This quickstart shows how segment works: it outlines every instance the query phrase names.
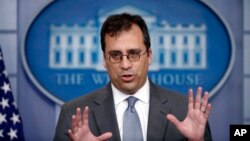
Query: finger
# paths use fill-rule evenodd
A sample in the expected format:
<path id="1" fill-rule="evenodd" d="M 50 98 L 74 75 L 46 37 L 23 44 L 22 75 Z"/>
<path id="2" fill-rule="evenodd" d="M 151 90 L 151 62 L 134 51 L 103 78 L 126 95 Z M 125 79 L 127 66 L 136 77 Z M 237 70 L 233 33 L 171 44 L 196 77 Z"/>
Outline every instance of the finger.
<path id="1" fill-rule="evenodd" d="M 87 105 L 84 109 L 82 117 L 82 122 L 84 126 L 89 126 L 88 123 L 88 119 L 89 109 Z"/>
<path id="2" fill-rule="evenodd" d="M 77 107 L 76 114 L 77 123 L 78 127 L 81 127 L 82 126 L 81 113 L 81 108 Z"/>
<path id="3" fill-rule="evenodd" d="M 207 120 L 208 119 L 211 109 L 211 104 L 209 104 L 211 103 L 207 104 L 206 109 L 206 113 L 205 111 L 204 116 Z"/>
<path id="4" fill-rule="evenodd" d="M 75 115 L 73 115 L 72 118 L 72 128 L 71 128 L 73 133 L 76 133 L 78 130 L 78 126 L 77 119 Z"/>
<path id="5" fill-rule="evenodd" d="M 181 123 L 180 122 L 176 117 L 171 114 L 168 114 L 166 117 L 167 119 L 177 127 L 179 127 L 177 126 Z"/>
<path id="6" fill-rule="evenodd" d="M 189 90 L 188 96 L 189 94 L 188 101 L 189 101 L 188 106 L 189 110 L 193 109 L 194 107 L 194 105 L 193 100 L 194 102 L 193 95 L 193 91 L 194 90 L 190 89 Z"/>
<path id="7" fill-rule="evenodd" d="M 99 140 L 101 140 L 101 141 L 110 139 L 112 137 L 112 133 L 111 132 L 107 132 L 103 134 L 96 138 Z"/>
<path id="8" fill-rule="evenodd" d="M 208 102 L 208 92 L 205 92 L 204 97 L 203 95 L 202 101 L 201 112 L 205 112 L 206 110 L 206 109 Z"/>
<path id="9" fill-rule="evenodd" d="M 69 137 L 70 135 L 71 140 L 76 140 L 74 135 L 71 129 L 69 129 L 68 131 Z"/>
<path id="10" fill-rule="evenodd" d="M 198 87 L 196 95 L 195 104 L 195 108 L 196 110 L 200 110 L 201 104 L 201 98 L 202 88 L 200 87 Z"/>

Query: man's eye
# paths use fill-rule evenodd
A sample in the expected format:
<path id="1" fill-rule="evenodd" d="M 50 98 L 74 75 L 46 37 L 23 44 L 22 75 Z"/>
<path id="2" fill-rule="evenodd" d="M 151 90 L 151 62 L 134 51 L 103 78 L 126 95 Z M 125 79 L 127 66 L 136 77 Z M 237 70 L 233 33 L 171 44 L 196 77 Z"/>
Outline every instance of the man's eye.
<path id="1" fill-rule="evenodd" d="M 137 55 L 141 53 L 138 51 L 132 51 L 128 54 L 133 55 Z"/>
<path id="2" fill-rule="evenodd" d="M 121 56 L 119 53 L 114 53 L 110 54 L 113 58 L 117 58 Z"/>

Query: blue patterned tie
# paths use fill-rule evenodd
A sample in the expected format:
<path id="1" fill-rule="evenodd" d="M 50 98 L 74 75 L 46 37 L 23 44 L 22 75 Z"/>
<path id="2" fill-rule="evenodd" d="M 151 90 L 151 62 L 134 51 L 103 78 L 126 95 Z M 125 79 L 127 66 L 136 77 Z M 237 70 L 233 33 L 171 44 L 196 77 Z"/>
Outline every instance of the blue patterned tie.
<path id="1" fill-rule="evenodd" d="M 142 129 L 141 126 L 139 117 L 134 106 L 136 102 L 138 99 L 132 96 L 131 96 L 127 98 L 128 103 L 128 107 L 124 113 L 123 122 L 123 141 L 143 141 Z"/>

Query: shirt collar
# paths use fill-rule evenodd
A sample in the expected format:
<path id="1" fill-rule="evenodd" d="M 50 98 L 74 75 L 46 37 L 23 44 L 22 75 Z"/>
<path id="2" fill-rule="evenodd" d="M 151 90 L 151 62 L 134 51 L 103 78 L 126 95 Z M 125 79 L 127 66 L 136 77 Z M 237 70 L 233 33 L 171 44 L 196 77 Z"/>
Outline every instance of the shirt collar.
<path id="1" fill-rule="evenodd" d="M 144 85 L 134 94 L 132 95 L 137 98 L 144 103 L 148 104 L 149 102 L 149 80 L 147 79 Z M 123 101 L 131 95 L 129 95 L 124 93 L 119 90 L 111 83 L 111 87 L 113 92 L 114 104 L 116 105 Z"/>

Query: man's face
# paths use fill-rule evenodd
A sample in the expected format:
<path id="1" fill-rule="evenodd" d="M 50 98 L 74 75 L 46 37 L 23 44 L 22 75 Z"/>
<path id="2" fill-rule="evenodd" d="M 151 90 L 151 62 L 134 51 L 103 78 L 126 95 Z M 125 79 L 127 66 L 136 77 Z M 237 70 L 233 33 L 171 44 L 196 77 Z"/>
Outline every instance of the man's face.
<path id="1" fill-rule="evenodd" d="M 125 93 L 129 94 L 133 94 L 145 84 L 147 77 L 148 68 L 152 60 L 152 53 L 150 49 L 149 49 L 147 53 L 143 54 L 146 50 L 146 46 L 144 44 L 143 39 L 143 35 L 140 29 L 137 25 L 133 25 L 129 31 L 122 31 L 118 36 L 112 37 L 107 34 L 106 33 L 105 40 L 105 44 L 106 46 L 104 54 L 104 67 L 106 68 L 112 83 L 116 88 Z M 140 55 L 140 59 L 138 61 L 132 62 L 128 60 L 127 56 L 123 56 L 121 62 L 119 63 L 113 63 L 109 61 L 109 56 L 113 53 L 117 54 L 126 55 L 130 53 L 134 53 L 135 52 L 139 52 L 144 55 Z"/>

